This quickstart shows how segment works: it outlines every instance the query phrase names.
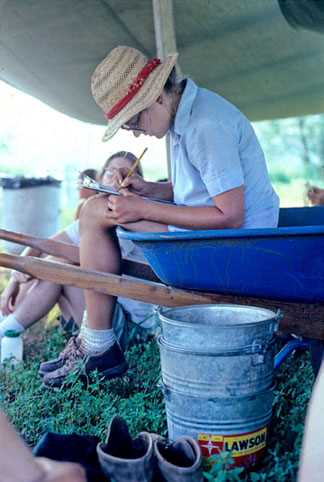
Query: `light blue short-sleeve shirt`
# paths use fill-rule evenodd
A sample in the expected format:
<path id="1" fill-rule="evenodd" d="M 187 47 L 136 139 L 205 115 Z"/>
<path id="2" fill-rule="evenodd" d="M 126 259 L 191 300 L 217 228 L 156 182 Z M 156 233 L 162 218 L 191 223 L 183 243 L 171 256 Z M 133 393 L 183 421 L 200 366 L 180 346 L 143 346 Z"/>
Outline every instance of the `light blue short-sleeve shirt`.
<path id="1" fill-rule="evenodd" d="M 244 186 L 244 222 L 241 228 L 276 227 L 278 223 L 279 209 L 279 199 L 272 186 L 269 177 L 263 152 L 250 122 L 235 106 L 217 94 L 206 89 L 199 88 L 192 80 L 188 79 L 180 101 L 174 123 L 170 131 L 171 137 L 171 178 L 173 186 L 175 204 L 198 206 L 214 205 L 212 198 L 231 189 Z M 171 226 L 169 230 L 180 229 Z"/>

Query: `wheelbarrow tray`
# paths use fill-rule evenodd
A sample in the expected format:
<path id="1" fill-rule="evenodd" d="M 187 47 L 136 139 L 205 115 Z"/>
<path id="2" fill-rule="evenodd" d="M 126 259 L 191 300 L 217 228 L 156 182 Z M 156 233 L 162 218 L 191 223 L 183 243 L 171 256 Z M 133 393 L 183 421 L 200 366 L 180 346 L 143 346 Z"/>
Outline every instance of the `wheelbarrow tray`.
<path id="1" fill-rule="evenodd" d="M 146 259 L 162 282 L 176 287 L 244 296 L 251 296 L 311 303 L 324 301 L 324 207 L 314 207 L 310 208 L 281 208 L 278 228 L 208 230 L 155 233 L 140 233 L 119 229 L 119 237 L 132 241 L 142 248 Z"/>

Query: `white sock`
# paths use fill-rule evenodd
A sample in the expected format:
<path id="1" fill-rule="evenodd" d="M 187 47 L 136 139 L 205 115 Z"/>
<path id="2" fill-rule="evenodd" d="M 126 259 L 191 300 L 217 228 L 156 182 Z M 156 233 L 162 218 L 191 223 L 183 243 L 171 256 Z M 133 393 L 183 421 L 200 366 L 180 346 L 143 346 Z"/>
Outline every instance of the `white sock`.
<path id="1" fill-rule="evenodd" d="M 101 353 L 109 349 L 116 342 L 116 338 L 113 329 L 109 329 L 103 330 L 92 329 L 87 326 L 84 321 L 81 326 L 79 337 L 81 341 L 82 350 L 83 349 L 87 355 L 91 355 Z"/>
<path id="2" fill-rule="evenodd" d="M 18 321 L 14 315 L 15 314 L 11 314 L 6 317 L 0 323 L 0 337 L 3 337 L 5 332 L 9 330 L 13 330 L 20 333 L 24 331 L 25 331 L 25 329 L 23 325 Z"/>

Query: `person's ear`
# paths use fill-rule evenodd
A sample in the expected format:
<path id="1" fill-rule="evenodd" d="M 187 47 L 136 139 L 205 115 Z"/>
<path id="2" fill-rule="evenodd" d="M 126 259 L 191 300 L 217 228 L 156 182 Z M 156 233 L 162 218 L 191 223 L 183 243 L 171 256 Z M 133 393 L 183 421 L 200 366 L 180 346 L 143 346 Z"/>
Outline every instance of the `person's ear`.
<path id="1" fill-rule="evenodd" d="M 160 104 L 161 105 L 167 105 L 168 103 L 168 94 L 164 91 L 166 90 L 163 90 L 158 98 L 156 102 Z"/>

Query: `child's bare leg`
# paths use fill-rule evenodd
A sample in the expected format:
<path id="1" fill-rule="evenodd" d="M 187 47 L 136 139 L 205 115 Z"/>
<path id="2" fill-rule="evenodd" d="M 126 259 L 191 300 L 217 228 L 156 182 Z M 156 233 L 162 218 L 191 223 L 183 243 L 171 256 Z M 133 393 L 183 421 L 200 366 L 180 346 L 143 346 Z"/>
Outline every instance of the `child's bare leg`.
<path id="1" fill-rule="evenodd" d="M 30 288 L 18 305 L 14 311 L 14 315 L 19 322 L 26 328 L 39 320 L 48 313 L 57 302 L 63 286 L 50 282 L 41 280 Z"/>
<path id="2" fill-rule="evenodd" d="M 80 327 L 82 320 L 85 308 L 84 290 L 80 289 L 73 286 L 66 285 L 62 287 L 62 292 L 58 302 L 61 312 L 64 318 L 68 321 L 72 318 L 75 323 Z"/>
<path id="3" fill-rule="evenodd" d="M 49 281 L 41 280 L 36 280 L 30 285 L 28 282 L 29 289 L 24 291 L 17 299 L 17 305 L 16 305 L 13 313 L 15 317 L 25 329 L 41 319 L 43 316 L 47 315 L 52 308 L 57 303 L 62 292 L 63 286 Z M 64 260 L 50 256 L 49 256 L 45 259 L 69 264 Z"/>
<path id="4" fill-rule="evenodd" d="M 71 372 L 75 371 L 83 360 L 83 370 L 90 372 L 97 369 L 106 378 L 110 378 L 123 375 L 127 370 L 128 365 L 115 337 L 112 327 L 112 321 L 115 304 L 115 297 L 95 292 L 94 290 L 85 290 L 85 295 L 87 316 L 82 323 L 79 336 L 74 342 L 73 338 L 58 358 L 41 365 L 41 371 L 44 375 L 43 382 L 48 386 L 60 386 Z M 107 197 L 99 195 L 87 201 L 81 211 L 80 220 L 80 263 L 82 268 L 118 274 L 121 268 L 121 255 L 113 221 L 110 217 L 107 204 Z"/>
<path id="5" fill-rule="evenodd" d="M 11 330 L 22 332 L 33 324 L 38 321 L 49 312 L 51 308 L 55 305 L 60 295 L 62 287 L 51 282 L 35 280 L 31 283 L 28 283 L 28 289 L 24 288 L 23 296 L 20 296 L 18 301 L 15 305 L 13 312 L 6 316 L 0 324 L 0 337 L 3 336 L 6 331 Z"/>
<path id="6" fill-rule="evenodd" d="M 14 311 L 25 298 L 29 291 L 35 287 L 39 281 L 40 280 L 36 279 L 33 278 L 31 279 L 25 283 L 20 283 L 19 287 L 19 291 L 17 296 L 15 300 L 14 309 Z"/>
<path id="7" fill-rule="evenodd" d="M 87 269 L 119 274 L 121 265 L 121 255 L 115 231 L 111 223 L 106 215 L 107 209 L 107 196 L 96 196 L 95 198 L 88 200 L 81 212 L 80 221 L 80 231 L 81 235 L 80 248 L 80 263 L 82 268 Z M 90 328 L 99 330 L 112 328 L 112 317 L 115 304 L 115 297 L 99 293 L 92 290 L 85 290 L 85 295 L 87 314 L 87 324 Z"/>

